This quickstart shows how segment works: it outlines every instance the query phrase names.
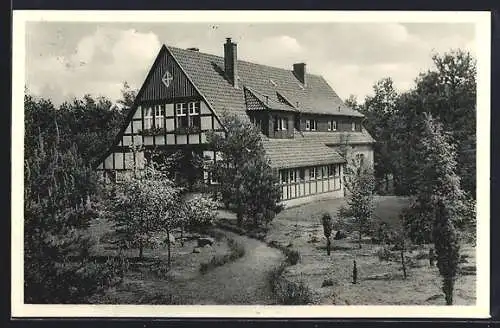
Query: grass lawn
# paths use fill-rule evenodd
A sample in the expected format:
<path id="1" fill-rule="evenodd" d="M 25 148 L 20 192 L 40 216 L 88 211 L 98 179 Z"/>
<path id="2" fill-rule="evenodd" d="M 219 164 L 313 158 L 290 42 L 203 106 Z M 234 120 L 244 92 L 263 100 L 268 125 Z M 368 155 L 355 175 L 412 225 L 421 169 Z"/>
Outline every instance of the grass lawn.
<path id="1" fill-rule="evenodd" d="M 436 266 L 431 267 L 426 257 L 429 246 L 425 245 L 407 252 L 408 278 L 404 280 L 398 256 L 399 252 L 393 251 L 394 260 L 380 260 L 377 254 L 383 246 L 373 244 L 366 239 L 361 250 L 357 248 L 357 241 L 348 233 L 346 239 L 332 241 L 333 250 L 329 257 L 326 252 L 326 241 L 320 219 L 323 213 L 329 212 L 336 221 L 338 208 L 344 204 L 344 199 L 332 199 L 283 210 L 272 222 L 266 238 L 267 243 L 272 241 L 299 250 L 302 260 L 297 264 L 286 269 L 284 273 L 289 279 L 296 281 L 303 280 L 316 294 L 321 304 L 386 305 L 444 305 L 445 301 L 441 291 L 441 280 Z M 457 279 L 455 289 L 455 304 L 464 305 L 471 305 L 475 303 L 475 274 L 467 273 L 475 269 L 475 248 L 471 245 L 463 244 L 461 252 L 465 259 L 461 266 L 462 273 Z M 408 204 L 408 200 L 401 197 L 385 196 L 376 198 L 375 218 L 391 225 L 397 224 L 400 211 Z M 352 284 L 353 259 L 356 259 L 358 272 L 358 284 Z M 331 286 L 321 287 L 326 279 L 330 280 Z M 349 227 L 337 224 L 343 229 Z"/>
<path id="2" fill-rule="evenodd" d="M 201 263 L 208 262 L 215 256 L 223 256 L 231 253 L 225 239 L 217 238 L 214 246 L 200 248 L 200 253 L 193 253 L 193 249 L 197 246 L 197 239 L 187 240 L 182 245 L 177 234 L 176 241 L 171 247 L 172 257 L 172 264 L 171 269 L 167 271 L 167 251 L 166 247 L 144 250 L 144 260 L 137 262 L 138 250 L 131 250 L 126 252 L 126 256 L 133 260 L 124 278 L 123 283 L 118 286 L 111 288 L 103 295 L 95 295 L 91 301 L 95 303 L 126 304 L 191 304 L 196 303 L 196 295 L 188 291 L 184 294 L 180 289 L 190 281 L 201 277 L 200 268 Z M 89 233 L 97 240 L 91 255 L 98 256 L 116 256 L 119 252 L 107 242 L 107 236 L 112 230 L 111 224 L 105 220 L 98 220 L 90 226 Z"/>

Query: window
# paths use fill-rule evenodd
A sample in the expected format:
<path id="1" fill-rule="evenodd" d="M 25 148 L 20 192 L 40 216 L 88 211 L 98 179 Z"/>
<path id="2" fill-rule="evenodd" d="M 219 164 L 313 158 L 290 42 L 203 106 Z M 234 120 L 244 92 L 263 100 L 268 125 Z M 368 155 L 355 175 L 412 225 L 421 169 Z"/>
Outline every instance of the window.
<path id="1" fill-rule="evenodd" d="M 146 108 L 144 108 L 144 128 L 146 129 L 150 129 L 153 125 L 153 115 L 152 108 L 150 107 Z"/>
<path id="2" fill-rule="evenodd" d="M 295 177 L 296 179 L 295 172 L 294 170 L 293 170 L 289 170 L 289 179 L 291 183 L 295 182 Z"/>
<path id="3" fill-rule="evenodd" d="M 305 130 L 308 131 L 311 129 L 311 121 L 309 120 L 305 120 Z"/>
<path id="4" fill-rule="evenodd" d="M 200 115 L 200 102 L 191 102 L 188 104 L 189 114 L 189 126 L 192 127 L 197 127 L 197 128 L 201 127 L 201 123 L 199 113 Z"/>
<path id="5" fill-rule="evenodd" d="M 357 162 L 359 165 L 363 165 L 364 163 L 364 158 L 365 158 L 364 154 L 360 153 L 357 153 L 355 157 Z"/>
<path id="6" fill-rule="evenodd" d="M 178 103 L 174 106 L 176 106 L 177 126 L 177 128 L 182 127 L 188 127 L 187 107 L 187 104 L 183 103 Z"/>
<path id="7" fill-rule="evenodd" d="M 330 120 L 328 123 L 328 131 L 336 131 L 337 129 L 337 124 L 336 120 Z"/>
<path id="8" fill-rule="evenodd" d="M 288 130 L 288 122 L 287 118 L 281 118 L 277 116 L 275 116 L 274 119 L 274 131 L 284 131 Z"/>
<path id="9" fill-rule="evenodd" d="M 288 182 L 288 174 L 286 170 L 282 170 L 281 173 L 281 180 L 283 184 L 289 183 Z"/>
<path id="10" fill-rule="evenodd" d="M 162 105 L 157 105 L 153 108 L 155 108 L 155 127 L 158 128 L 162 128 L 164 125 L 164 109 Z"/>
<path id="11" fill-rule="evenodd" d="M 311 167 L 309 171 L 310 179 L 311 180 L 312 180 L 316 179 L 317 173 L 316 175 L 317 171 L 317 168 L 315 167 Z"/>
<path id="12" fill-rule="evenodd" d="M 305 171 L 302 167 L 299 171 L 299 176 L 301 181 L 304 181 L 305 179 Z"/>
<path id="13" fill-rule="evenodd" d="M 351 124 L 351 130 L 354 131 L 356 130 L 356 124 L 357 123 L 353 122 Z"/>
<path id="14" fill-rule="evenodd" d="M 335 174 L 335 165 L 332 164 L 328 166 L 328 175 L 329 177 L 333 177 Z"/>
<path id="15" fill-rule="evenodd" d="M 317 127 L 317 121 L 315 120 L 311 120 L 310 127 L 311 131 L 315 131 Z"/>

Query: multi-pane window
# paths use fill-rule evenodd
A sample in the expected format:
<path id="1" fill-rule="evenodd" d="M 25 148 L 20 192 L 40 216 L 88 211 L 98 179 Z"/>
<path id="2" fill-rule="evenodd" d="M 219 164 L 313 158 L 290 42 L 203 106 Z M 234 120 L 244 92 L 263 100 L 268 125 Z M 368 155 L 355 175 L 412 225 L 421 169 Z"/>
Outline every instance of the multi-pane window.
<path id="1" fill-rule="evenodd" d="M 176 111 L 177 123 L 177 127 L 188 127 L 187 107 L 187 104 L 185 103 L 177 103 L 175 106 Z"/>
<path id="2" fill-rule="evenodd" d="M 282 170 L 281 173 L 281 179 L 282 183 L 286 184 L 287 182 L 288 184 L 288 174 L 286 170 Z"/>
<path id="3" fill-rule="evenodd" d="M 290 183 L 292 183 L 296 181 L 295 171 L 293 170 L 289 170 L 289 177 Z"/>
<path id="4" fill-rule="evenodd" d="M 152 128 L 153 124 L 153 109 L 150 107 L 146 108 L 144 108 L 144 127 L 145 129 L 149 129 Z"/>
<path id="5" fill-rule="evenodd" d="M 201 125 L 200 120 L 200 102 L 191 102 L 188 104 L 189 112 L 189 126 L 192 127 L 198 127 L 198 129 Z"/>
<path id="6" fill-rule="evenodd" d="M 353 122 L 351 124 L 351 130 L 354 131 L 356 130 L 356 124 L 357 123 Z"/>
<path id="7" fill-rule="evenodd" d="M 329 120 L 328 123 L 328 131 L 336 131 L 337 129 L 337 121 L 335 120 Z"/>
<path id="8" fill-rule="evenodd" d="M 312 180 L 316 179 L 317 173 L 317 168 L 315 167 L 311 167 L 309 170 L 310 181 L 311 180 Z"/>
<path id="9" fill-rule="evenodd" d="M 310 120 L 310 129 L 311 131 L 315 131 L 317 127 L 317 121 L 315 120 Z"/>
<path id="10" fill-rule="evenodd" d="M 329 177 L 333 177 L 335 174 L 335 165 L 332 164 L 328 166 L 328 175 Z"/>
<path id="11" fill-rule="evenodd" d="M 155 113 L 155 127 L 158 128 L 163 128 L 164 124 L 164 109 L 162 105 L 157 105 L 154 107 Z"/>
<path id="12" fill-rule="evenodd" d="M 302 167 L 299 171 L 299 176 L 301 181 L 304 181 L 305 179 L 305 169 L 303 168 Z"/>
<path id="13" fill-rule="evenodd" d="M 274 130 L 277 131 L 284 131 L 288 130 L 288 122 L 287 118 L 283 118 L 278 116 L 275 116 L 274 119 Z"/>

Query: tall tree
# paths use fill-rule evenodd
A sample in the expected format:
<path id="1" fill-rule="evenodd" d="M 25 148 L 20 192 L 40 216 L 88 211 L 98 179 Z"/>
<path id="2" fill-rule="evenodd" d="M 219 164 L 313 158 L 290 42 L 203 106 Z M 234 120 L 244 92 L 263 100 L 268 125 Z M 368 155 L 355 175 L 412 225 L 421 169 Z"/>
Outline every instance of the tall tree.
<path id="1" fill-rule="evenodd" d="M 209 146 L 221 156 L 209 169 L 212 175 L 219 183 L 222 198 L 224 202 L 235 210 L 240 226 L 245 218 L 250 219 L 253 224 L 258 224 L 270 221 L 280 209 L 278 205 L 280 198 L 280 194 L 278 177 L 271 168 L 263 147 L 259 130 L 252 124 L 234 115 L 223 114 L 222 122 L 227 131 L 222 135 L 214 132 L 209 135 Z"/>
<path id="2" fill-rule="evenodd" d="M 374 148 L 374 173 L 379 183 L 383 181 L 386 192 L 389 187 L 389 177 L 393 174 L 394 158 L 391 132 L 393 131 L 391 125 L 396 109 L 396 105 L 399 97 L 395 89 L 391 78 L 384 78 L 375 83 L 373 87 L 374 95 L 366 97 L 364 106 L 360 107 L 361 112 L 365 115 L 364 125 L 376 141 Z"/>
<path id="3" fill-rule="evenodd" d="M 64 150 L 60 150 L 58 125 L 55 119 L 54 124 L 56 133 L 47 138 L 45 133 L 41 132 L 36 136 L 28 134 L 25 139 L 29 147 L 25 156 L 24 187 L 24 257 L 25 303 L 76 303 L 85 302 L 87 298 L 115 283 L 117 274 L 115 263 L 109 262 L 103 265 L 94 263 L 90 258 L 91 238 L 86 230 L 92 220 L 96 218 L 100 209 L 98 185 L 95 174 L 85 163 L 78 154 L 75 147 Z M 34 104 L 28 99 L 27 107 Z"/>
<path id="4" fill-rule="evenodd" d="M 355 219 L 359 233 L 358 236 L 358 243 L 360 249 L 361 247 L 362 234 L 366 232 L 369 226 L 369 220 L 371 219 L 374 209 L 374 203 L 373 201 L 375 185 L 375 181 L 372 170 L 361 163 L 352 161 L 345 167 L 344 178 L 344 187 L 346 188 L 347 192 L 346 198 L 347 208 L 341 207 L 339 211 L 339 217 L 352 217 Z"/>

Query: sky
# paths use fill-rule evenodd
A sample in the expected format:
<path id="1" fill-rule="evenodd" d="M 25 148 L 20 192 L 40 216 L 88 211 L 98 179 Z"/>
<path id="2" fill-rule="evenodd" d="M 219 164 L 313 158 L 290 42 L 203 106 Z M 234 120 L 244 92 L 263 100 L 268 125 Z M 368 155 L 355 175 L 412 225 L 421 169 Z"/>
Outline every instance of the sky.
<path id="1" fill-rule="evenodd" d="M 238 58 L 256 63 L 291 69 L 294 62 L 305 62 L 309 73 L 322 75 L 342 99 L 354 94 L 360 101 L 371 94 L 373 84 L 382 78 L 391 77 L 398 91 L 405 91 L 412 87 L 418 74 L 432 68 L 431 55 L 460 48 L 475 54 L 475 29 L 472 23 L 295 23 L 212 23 L 104 23 L 82 22 L 28 22 L 26 26 L 26 86 L 31 93 L 51 99 L 56 104 L 86 94 L 107 96 L 115 102 L 119 97 L 124 80 L 133 88 L 140 88 L 162 44 L 183 48 L 196 47 L 201 51 L 222 56 L 225 37 L 231 37 L 238 45 Z"/>

